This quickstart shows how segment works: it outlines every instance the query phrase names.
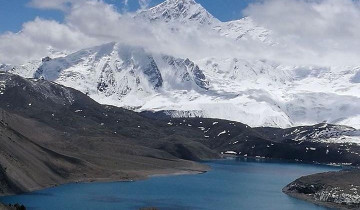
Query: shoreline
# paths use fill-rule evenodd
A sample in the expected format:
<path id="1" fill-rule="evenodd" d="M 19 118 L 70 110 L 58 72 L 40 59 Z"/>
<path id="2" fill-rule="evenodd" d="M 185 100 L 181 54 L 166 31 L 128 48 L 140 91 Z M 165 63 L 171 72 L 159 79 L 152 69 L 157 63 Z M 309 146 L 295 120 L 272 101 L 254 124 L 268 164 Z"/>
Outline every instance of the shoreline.
<path id="1" fill-rule="evenodd" d="M 202 170 L 188 169 L 177 170 L 175 169 L 170 169 L 158 170 L 143 172 L 141 173 L 147 173 L 147 175 L 132 178 L 124 179 L 101 178 L 85 180 L 71 181 L 65 183 L 61 183 L 44 187 L 36 189 L 33 189 L 27 192 L 20 193 L 14 194 L 8 194 L 0 195 L 0 198 L 9 196 L 24 195 L 43 190 L 48 189 L 50 189 L 65 185 L 74 184 L 80 184 L 101 183 L 105 183 L 128 182 L 132 182 L 145 180 L 158 177 L 174 176 L 189 175 L 203 174 L 206 173 L 211 170 L 211 167 L 207 165 L 201 163 L 200 166 L 204 167 L 203 168 Z M 0 210 L 11 210 L 14 208 L 9 207 L 8 204 L 0 202 Z"/>
<path id="2" fill-rule="evenodd" d="M 0 194 L 0 197 L 12 196 L 30 193 L 41 190 L 57 187 L 63 185 L 71 184 L 92 183 L 100 183 L 123 182 L 131 182 L 145 180 L 155 177 L 177 176 L 186 175 L 190 175 L 203 174 L 211 171 L 211 167 L 207 165 L 207 162 L 224 160 L 229 159 L 234 159 L 234 160 L 238 159 L 247 160 L 247 159 L 255 161 L 258 160 L 262 160 L 269 163 L 273 162 L 282 163 L 280 162 L 289 163 L 300 164 L 315 165 L 333 167 L 342 167 L 342 165 L 331 165 L 323 163 L 317 163 L 305 162 L 293 160 L 280 159 L 274 158 L 261 158 L 249 156 L 245 157 L 244 156 L 230 155 L 222 155 L 220 159 L 204 160 L 205 161 L 195 162 L 202 166 L 202 169 L 166 169 L 143 171 L 136 171 L 138 172 L 130 171 L 126 171 L 137 175 L 132 177 L 124 178 L 92 178 L 77 180 L 72 180 L 72 181 L 49 185 L 44 187 L 36 188 L 30 190 L 26 192 L 17 193 L 13 194 Z"/>
<path id="3" fill-rule="evenodd" d="M 125 171 L 134 174 L 134 177 L 122 178 L 90 178 L 78 180 L 72 180 L 68 182 L 53 184 L 44 187 L 36 188 L 29 190 L 30 191 L 14 194 L 0 194 L 0 197 L 16 195 L 29 193 L 40 190 L 50 188 L 56 187 L 61 185 L 81 183 L 106 182 L 128 182 L 144 180 L 154 177 L 169 176 L 189 175 L 194 174 L 201 174 L 206 173 L 211 170 L 211 167 L 207 165 L 207 162 L 230 159 L 238 159 L 247 160 L 247 159 L 255 161 L 259 160 L 271 163 L 272 162 L 279 162 L 299 164 L 304 164 L 324 166 L 335 167 L 344 167 L 344 165 L 338 164 L 340 165 L 335 165 L 324 163 L 318 163 L 306 162 L 294 160 L 290 160 L 284 159 L 261 157 L 262 158 L 257 157 L 247 156 L 247 157 L 235 155 L 224 154 L 218 159 L 209 159 L 197 162 L 193 162 L 200 165 L 199 169 L 176 169 L 174 168 L 144 171 Z"/>
<path id="4" fill-rule="evenodd" d="M 308 196 L 298 193 L 287 192 L 287 191 L 283 189 L 283 193 L 293 198 L 305 201 L 306 202 L 312 203 L 316 205 L 332 209 L 347 210 L 351 209 L 352 208 L 347 208 L 343 206 L 341 206 L 337 204 L 327 202 L 317 201 Z"/>
<path id="5" fill-rule="evenodd" d="M 126 178 L 122 178 L 118 179 L 114 178 L 92 178 L 80 180 L 72 180 L 68 182 L 61 183 L 49 185 L 44 187 L 36 188 L 30 190 L 26 192 L 17 193 L 13 194 L 0 194 L 0 198 L 3 197 L 20 195 L 24 195 L 38 191 L 49 189 L 65 185 L 74 184 L 100 183 L 126 182 L 132 182 L 145 180 L 157 177 L 175 176 L 188 175 L 204 174 L 211 170 L 211 167 L 207 165 L 200 163 L 202 167 L 202 169 L 199 168 L 198 170 L 192 169 L 170 169 L 156 170 L 136 172 L 137 173 L 142 175 Z M 0 201 L 0 205 L 2 204 Z"/>
<path id="6" fill-rule="evenodd" d="M 240 159 L 244 160 L 248 159 L 255 162 L 260 160 L 266 162 L 280 162 L 298 164 L 304 164 L 324 166 L 333 167 L 342 167 L 340 166 L 336 166 L 323 163 L 315 163 L 307 162 L 292 160 L 269 158 L 265 158 L 253 157 L 249 156 L 247 157 L 231 155 L 222 155 L 220 159 L 206 160 L 194 163 L 200 164 L 198 165 L 198 169 L 166 169 L 143 171 L 138 172 L 128 171 L 131 173 L 136 175 L 132 177 L 124 178 L 91 178 L 79 180 L 70 180 L 72 181 L 42 187 L 25 192 L 14 194 L 6 194 L 0 195 L 2 197 L 21 195 L 52 188 L 58 187 L 63 185 L 74 184 L 99 183 L 125 182 L 132 182 L 145 180 L 158 177 L 190 175 L 203 174 L 208 172 L 212 169 L 206 162 L 221 160 L 232 159 Z M 333 209 L 339 209 L 339 206 L 335 204 L 327 203 L 313 200 L 310 197 L 295 193 L 289 193 L 282 189 L 283 193 L 291 197 L 318 205 Z M 349 208 L 340 208 L 345 210 Z"/>
<path id="7" fill-rule="evenodd" d="M 282 191 L 289 196 L 319 205 L 324 206 L 329 208 L 342 209 L 359 209 L 360 205 L 358 192 L 360 184 L 359 185 L 360 169 L 353 169 L 351 170 L 344 170 L 312 174 L 310 175 L 301 177 L 285 186 Z"/>
<path id="8" fill-rule="evenodd" d="M 223 159 L 231 158 L 234 159 L 243 159 L 262 160 L 270 162 L 276 162 L 293 163 L 297 164 L 316 165 L 320 166 L 337 167 L 335 168 L 339 167 L 344 169 L 344 167 L 348 167 L 352 169 L 355 168 L 360 168 L 360 165 L 354 166 L 342 163 L 326 163 L 314 162 L 310 162 L 298 160 L 283 159 L 279 158 L 260 157 L 246 156 L 242 156 L 226 154 L 222 154 Z M 216 160 L 222 160 L 220 159 L 213 159 Z M 207 162 L 205 161 L 204 161 L 205 163 Z"/>

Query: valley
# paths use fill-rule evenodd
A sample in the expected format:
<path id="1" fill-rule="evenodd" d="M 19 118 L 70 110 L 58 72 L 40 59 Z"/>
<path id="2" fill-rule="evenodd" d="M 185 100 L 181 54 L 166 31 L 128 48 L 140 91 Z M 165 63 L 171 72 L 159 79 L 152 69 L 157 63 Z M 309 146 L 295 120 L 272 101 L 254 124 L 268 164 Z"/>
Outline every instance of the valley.
<path id="1" fill-rule="evenodd" d="M 99 104 L 81 92 L 45 80 L 27 79 L 8 73 L 0 73 L 0 81 L 4 88 L 0 94 L 1 106 L 1 159 L 2 175 L 1 183 L 2 195 L 26 192 L 71 182 L 80 182 L 142 179 L 154 174 L 189 173 L 202 173 L 209 170 L 207 166 L 192 161 L 216 159 L 224 155 L 290 160 L 308 163 L 359 165 L 360 161 L 357 130 L 349 127 L 324 124 L 287 129 L 273 128 L 253 128 L 241 123 L 222 120 L 199 118 L 158 118 L 159 114 L 138 113 L 111 106 Z M 353 139 L 353 141 L 340 141 L 345 138 Z"/>

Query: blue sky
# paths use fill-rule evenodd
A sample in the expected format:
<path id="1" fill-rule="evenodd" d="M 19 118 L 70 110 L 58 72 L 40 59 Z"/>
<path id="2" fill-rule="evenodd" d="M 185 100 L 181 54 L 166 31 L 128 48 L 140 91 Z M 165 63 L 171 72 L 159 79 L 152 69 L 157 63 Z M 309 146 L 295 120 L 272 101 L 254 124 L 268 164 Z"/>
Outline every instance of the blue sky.
<path id="1" fill-rule="evenodd" d="M 18 32 L 21 28 L 23 23 L 29 21 L 33 20 L 36 16 L 44 18 L 56 20 L 60 22 L 63 22 L 64 15 L 61 11 L 53 10 L 45 10 L 33 8 L 28 6 L 29 0 L 0 0 L 0 33 L 3 33 L 7 31 Z M 238 19 L 242 17 L 241 11 L 251 2 L 255 0 L 197 0 L 197 2 L 201 4 L 212 14 L 219 19 L 223 21 Z M 136 11 L 139 7 L 138 0 L 129 0 L 128 5 L 128 11 Z M 120 10 L 124 9 L 123 0 L 104 0 L 107 2 L 116 6 Z M 150 2 L 150 6 L 157 5 L 165 0 L 153 0 Z"/>

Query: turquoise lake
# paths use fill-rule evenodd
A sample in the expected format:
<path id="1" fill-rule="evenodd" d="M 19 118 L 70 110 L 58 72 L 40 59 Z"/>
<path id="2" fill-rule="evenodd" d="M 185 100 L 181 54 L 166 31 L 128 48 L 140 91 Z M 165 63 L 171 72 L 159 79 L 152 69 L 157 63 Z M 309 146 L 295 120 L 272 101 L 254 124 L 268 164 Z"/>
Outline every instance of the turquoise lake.
<path id="1" fill-rule="evenodd" d="M 245 159 L 231 159 L 205 162 L 213 168 L 210 172 L 198 175 L 186 175 L 153 177 L 147 180 L 132 182 L 98 183 L 70 184 L 22 195 L 1 197 L 0 201 L 4 203 L 22 203 L 29 209 L 46 210 L 75 210 L 84 209 L 89 210 L 96 209 L 107 210 L 118 209 L 123 210 L 132 209 L 136 210 L 143 207 L 155 207 L 166 210 L 183 210 L 188 209 L 211 210 L 260 210 L 264 209 L 275 210 L 322 210 L 326 208 L 292 198 L 282 193 L 282 188 L 293 180 L 302 176 L 320 172 L 339 170 L 340 168 L 326 166 L 279 162 L 274 162 Z"/>

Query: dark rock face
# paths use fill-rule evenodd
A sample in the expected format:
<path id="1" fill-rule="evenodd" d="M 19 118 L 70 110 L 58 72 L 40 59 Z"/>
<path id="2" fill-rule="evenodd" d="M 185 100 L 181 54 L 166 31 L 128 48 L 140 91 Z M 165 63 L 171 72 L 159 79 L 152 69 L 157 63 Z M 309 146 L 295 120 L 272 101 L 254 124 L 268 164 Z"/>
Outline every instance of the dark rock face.
<path id="1" fill-rule="evenodd" d="M 53 60 L 48 56 L 43 58 L 42 57 L 42 62 L 47 62 L 51 60 Z"/>
<path id="2" fill-rule="evenodd" d="M 194 84 L 202 89 L 208 90 L 210 85 L 210 84 L 203 72 L 196 64 L 188 59 L 177 59 L 173 57 L 169 56 L 163 56 L 163 58 L 168 64 L 170 66 L 176 71 L 175 74 L 179 77 L 180 77 L 182 82 L 193 82 Z"/>
<path id="3" fill-rule="evenodd" d="M 114 77 L 114 73 L 109 64 L 106 64 L 103 68 L 99 79 L 97 89 L 101 92 L 105 92 L 108 90 L 109 86 L 114 87 L 116 86 L 116 81 Z M 114 93 L 108 93 L 107 96 L 112 94 Z"/>
<path id="4" fill-rule="evenodd" d="M 184 62 L 187 67 L 192 74 L 195 82 L 198 86 L 204 89 L 208 90 L 209 88 L 209 80 L 208 82 L 202 70 L 200 70 L 200 68 L 188 59 L 187 58 Z"/>
<path id="5" fill-rule="evenodd" d="M 151 84 L 153 84 L 154 89 L 158 89 L 158 88 L 162 87 L 163 83 L 163 80 L 160 72 L 157 65 L 152 57 L 148 57 L 149 61 L 149 63 L 146 67 L 145 65 L 144 73 L 148 78 Z"/>
<path id="6" fill-rule="evenodd" d="M 283 192 L 291 196 L 302 199 L 322 205 L 334 208 L 343 209 L 360 209 L 360 196 L 359 192 L 360 188 L 360 170 L 356 169 L 351 170 L 345 170 L 337 172 L 332 172 L 316 174 L 299 178 L 285 187 L 283 190 Z"/>

